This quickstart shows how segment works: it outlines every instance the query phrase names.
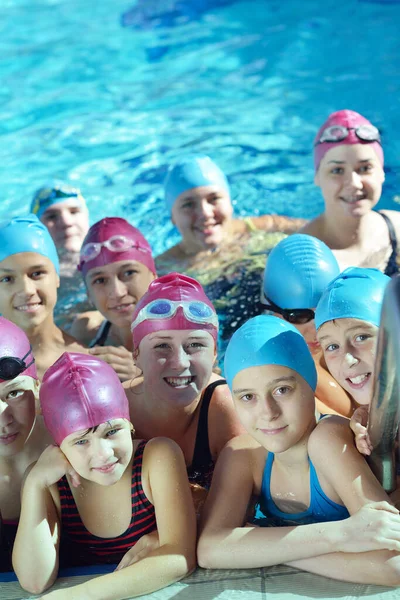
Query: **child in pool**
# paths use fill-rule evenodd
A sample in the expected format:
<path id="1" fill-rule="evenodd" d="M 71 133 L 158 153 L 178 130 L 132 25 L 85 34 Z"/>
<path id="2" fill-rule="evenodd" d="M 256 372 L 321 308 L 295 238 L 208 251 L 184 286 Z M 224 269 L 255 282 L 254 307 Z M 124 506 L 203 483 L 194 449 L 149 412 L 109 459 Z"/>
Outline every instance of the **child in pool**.
<path id="1" fill-rule="evenodd" d="M 35 402 L 39 394 L 39 383 L 31 347 L 28 338 L 22 330 L 4 317 L 0 317 L 0 515 L 2 522 L 2 536 L 0 554 L 0 571 L 11 570 L 11 553 L 20 513 L 20 497 L 22 480 L 27 467 L 37 460 L 46 446 L 51 442 L 43 423 L 42 417 L 36 415 Z"/>
<path id="2" fill-rule="evenodd" d="M 133 439 L 128 404 L 122 385 L 113 369 L 98 358 L 87 355 L 66 353 L 45 373 L 39 394 L 45 423 L 57 445 L 47 448 L 27 475 L 23 489 L 21 515 L 13 555 L 13 565 L 22 587 L 32 593 L 40 594 L 53 584 L 57 576 L 60 552 L 66 543 L 71 556 L 81 560 L 83 564 L 120 563 L 115 572 L 96 578 L 67 590 L 54 591 L 44 597 L 51 599 L 90 598 L 116 600 L 150 593 L 184 577 L 195 567 L 195 517 L 182 452 L 172 440 L 158 438 L 147 442 Z M 141 560 L 133 564 L 130 550 L 143 536 L 157 529 L 160 545 Z"/>
<path id="3" fill-rule="evenodd" d="M 367 419 L 368 409 L 372 398 L 376 351 L 382 304 L 386 287 L 391 279 L 376 269 L 366 269 L 356 267 L 347 269 L 331 282 L 321 297 L 317 306 L 315 319 L 318 339 L 323 350 L 325 361 L 330 372 L 343 389 L 351 395 L 355 408 L 364 407 L 362 411 L 363 421 Z M 352 419 L 351 425 L 356 435 L 356 445 L 365 455 L 370 453 L 370 446 L 366 430 L 361 424 L 357 425 L 358 420 Z"/>
<path id="4" fill-rule="evenodd" d="M 277 316 L 293 324 L 304 337 L 316 365 L 318 377 L 316 392 L 316 407 L 321 414 L 337 413 L 350 418 L 354 409 L 350 398 L 332 377 L 327 369 L 317 336 L 315 325 L 315 309 L 323 292 L 328 285 L 339 273 L 339 267 L 331 250 L 322 242 L 316 238 L 302 234 L 294 234 L 278 243 L 273 249 L 267 260 L 263 277 L 262 304 Z"/>
<path id="5" fill-rule="evenodd" d="M 204 509 L 202 529 L 198 546 L 198 562 L 205 568 L 239 568 L 260 567 L 284 563 L 315 573 L 346 581 L 392 585 L 400 585 L 400 516 L 354 446 L 348 420 L 337 416 L 326 418 L 316 425 L 314 394 L 317 378 L 314 362 L 303 337 L 293 326 L 273 316 L 262 315 L 250 320 L 234 334 L 228 346 L 225 358 L 225 372 L 239 416 L 249 435 L 233 439 L 220 454 Z M 259 498 L 255 522 L 262 526 L 245 525 L 247 508 L 253 493 Z"/>
<path id="6" fill-rule="evenodd" d="M 97 310 L 77 315 L 70 332 L 80 341 L 91 348 L 90 353 L 98 356 L 110 364 L 118 374 L 122 382 L 138 375 L 132 356 L 132 338 L 130 329 L 133 313 L 137 303 L 146 291 L 150 283 L 157 276 L 150 245 L 138 229 L 132 226 L 124 219 L 107 217 L 94 224 L 90 229 L 83 243 L 80 253 L 80 260 L 78 268 L 81 272 L 86 286 L 88 296 Z"/>
<path id="7" fill-rule="evenodd" d="M 48 231 L 34 214 L 23 217 L 18 217 L 0 223 L 0 313 L 21 328 L 26 334 L 31 344 L 39 379 L 41 379 L 45 370 L 66 350 L 77 351 L 86 351 L 74 338 L 57 327 L 54 321 L 54 310 L 57 299 L 57 289 L 59 285 L 59 263 L 56 249 Z"/>
<path id="8" fill-rule="evenodd" d="M 387 210 L 381 211 L 373 210 L 380 199 L 385 176 L 383 168 L 384 158 L 379 132 L 366 118 L 354 111 L 348 110 L 341 110 L 331 114 L 318 131 L 314 143 L 315 184 L 320 187 L 325 203 L 325 209 L 323 213 L 305 225 L 302 232 L 316 237 L 325 242 L 333 251 L 342 270 L 347 267 L 356 266 L 377 268 L 391 277 L 399 272 L 397 261 L 397 241 L 400 235 L 400 211 Z"/>

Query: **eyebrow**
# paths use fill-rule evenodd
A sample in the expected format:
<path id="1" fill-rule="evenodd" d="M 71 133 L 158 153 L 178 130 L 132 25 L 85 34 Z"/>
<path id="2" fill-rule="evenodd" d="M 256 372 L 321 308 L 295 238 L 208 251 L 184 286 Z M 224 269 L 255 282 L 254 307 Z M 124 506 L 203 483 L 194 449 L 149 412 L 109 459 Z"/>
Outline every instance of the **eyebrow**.
<path id="1" fill-rule="evenodd" d="M 359 325 L 355 325 L 346 330 L 347 333 L 350 332 L 360 329 L 371 331 L 375 331 L 372 325 L 368 323 L 364 323 Z M 336 337 L 333 335 L 326 334 L 326 335 L 320 337 L 319 340 L 320 341 Z"/>
<path id="2" fill-rule="evenodd" d="M 33 265 L 28 267 L 28 270 L 34 270 L 42 268 L 47 268 L 47 265 L 43 263 L 41 264 Z M 17 270 L 8 268 L 2 267 L 0 267 L 0 271 L 8 273 L 12 273 L 17 272 L 15 271 Z"/>
<path id="3" fill-rule="evenodd" d="M 276 383 L 285 382 L 295 382 L 296 378 L 293 376 L 287 376 L 285 377 L 279 377 L 272 380 L 267 384 L 270 386 L 278 384 Z M 241 388 L 237 389 L 234 389 L 232 393 L 236 394 L 250 391 L 254 388 Z"/>
<path id="4" fill-rule="evenodd" d="M 328 164 L 334 163 L 335 164 L 340 164 L 338 165 L 346 164 L 346 161 L 331 160 L 327 162 L 329 163 Z M 371 157 L 367 158 L 358 160 L 359 163 L 365 163 L 373 161 L 373 157 Z"/>

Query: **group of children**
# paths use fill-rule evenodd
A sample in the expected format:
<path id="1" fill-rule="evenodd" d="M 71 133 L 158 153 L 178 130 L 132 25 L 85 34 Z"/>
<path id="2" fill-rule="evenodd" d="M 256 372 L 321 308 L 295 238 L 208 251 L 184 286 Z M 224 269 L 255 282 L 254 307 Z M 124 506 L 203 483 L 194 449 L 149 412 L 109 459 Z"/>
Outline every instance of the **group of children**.
<path id="1" fill-rule="evenodd" d="M 57 218 L 78 203 L 86 215 L 79 191 L 47 188 L 37 193 L 30 216 L 14 218 L 0 225 L 0 498 L 3 568 L 12 555 L 12 566 L 23 588 L 41 595 L 55 582 L 60 565 L 115 564 L 115 571 L 66 590 L 49 591 L 45 598 L 128 598 L 148 593 L 181 579 L 199 565 L 206 568 L 244 568 L 286 564 L 339 580 L 400 586 L 400 515 L 357 449 L 366 453 L 367 430 L 349 419 L 360 406 L 368 407 L 372 397 L 377 339 L 385 289 L 397 267 L 392 258 L 397 215 L 370 216 L 383 178 L 383 155 L 377 130 L 356 112 L 339 111 L 320 129 L 315 142 L 316 180 L 326 198 L 329 226 L 324 215 L 279 242 L 268 256 L 259 297 L 250 299 L 259 314 L 243 323 L 231 336 L 224 356 L 224 380 L 217 369 L 219 318 L 212 302 L 198 281 L 183 273 L 192 261 L 205 263 L 227 244 L 240 245 L 254 228 L 290 230 L 300 224 L 268 215 L 247 220 L 233 219 L 227 179 L 209 157 L 189 157 L 171 168 L 166 181 L 166 200 L 183 241 L 158 262 L 141 232 L 123 219 L 107 217 L 94 224 L 85 235 L 78 254 L 66 227 L 63 235 L 71 247 L 61 253 L 61 260 L 74 260 L 94 309 L 77 316 L 68 335 L 53 322 L 60 278 L 59 258 L 54 244 Z M 364 239 L 377 221 L 390 224 L 388 238 Z M 157 277 L 157 264 L 165 264 L 172 258 L 179 269 Z"/>

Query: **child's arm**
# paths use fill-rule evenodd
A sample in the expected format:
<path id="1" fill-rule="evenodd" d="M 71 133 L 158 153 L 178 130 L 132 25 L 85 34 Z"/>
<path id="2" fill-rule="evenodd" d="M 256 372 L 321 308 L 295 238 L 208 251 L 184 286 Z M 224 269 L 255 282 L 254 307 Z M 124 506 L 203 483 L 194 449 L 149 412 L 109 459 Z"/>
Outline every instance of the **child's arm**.
<path id="1" fill-rule="evenodd" d="M 57 576 L 58 568 L 58 551 L 60 531 L 60 524 L 56 508 L 52 497 L 49 488 L 63 476 L 66 472 L 70 473 L 77 484 L 79 481 L 76 474 L 59 448 L 54 446 L 48 446 L 27 475 L 22 490 L 21 513 L 16 537 L 13 550 L 13 566 L 21 586 L 28 591 L 35 594 L 41 593 L 53 584 Z"/>
<path id="2" fill-rule="evenodd" d="M 142 479 L 144 491 L 155 508 L 160 545 L 149 553 L 141 560 L 117 571 L 94 579 L 69 589 L 56 591 L 45 596 L 46 600 L 56 599 L 61 600 L 119 600 L 151 593 L 181 579 L 194 569 L 196 564 L 195 552 L 196 534 L 196 522 L 183 455 L 179 447 L 171 440 L 164 438 L 155 438 L 146 444 L 143 457 Z"/>
<path id="3" fill-rule="evenodd" d="M 243 527 L 247 506 L 253 490 L 255 467 L 254 459 L 257 445 L 248 435 L 233 439 L 222 452 L 216 467 L 211 488 L 204 508 L 202 529 L 198 546 L 198 559 L 200 566 L 207 568 L 247 568 L 269 566 L 336 552 L 364 552 L 381 548 L 400 549 L 400 518 L 397 510 L 385 502 L 383 507 L 374 505 L 364 508 L 354 516 L 344 521 L 288 527 Z"/>
<path id="4" fill-rule="evenodd" d="M 352 430 L 354 435 L 356 447 L 361 454 L 370 455 L 373 449 L 369 436 L 367 427 L 369 415 L 369 405 L 362 405 L 355 411 L 350 420 L 350 427 Z"/>

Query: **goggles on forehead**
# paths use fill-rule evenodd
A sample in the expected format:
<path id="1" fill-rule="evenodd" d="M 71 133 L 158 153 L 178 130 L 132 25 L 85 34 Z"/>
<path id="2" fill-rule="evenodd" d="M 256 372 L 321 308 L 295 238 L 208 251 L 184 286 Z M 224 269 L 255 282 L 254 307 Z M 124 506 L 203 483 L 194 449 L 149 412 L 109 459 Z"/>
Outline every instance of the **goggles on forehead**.
<path id="1" fill-rule="evenodd" d="M 138 325 L 144 321 L 149 320 L 171 319 L 176 313 L 178 308 L 182 308 L 184 314 L 186 319 L 192 322 L 202 324 L 211 324 L 218 330 L 218 318 L 216 314 L 209 305 L 201 301 L 174 301 L 166 299 L 159 299 L 151 302 L 139 311 L 138 315 L 131 325 L 131 332 Z"/>
<path id="2" fill-rule="evenodd" d="M 80 195 L 80 191 L 78 189 L 68 185 L 62 185 L 53 187 L 43 188 L 37 193 L 35 200 L 41 203 L 46 202 L 57 199 L 63 199 L 73 197 L 77 197 Z"/>
<path id="3" fill-rule="evenodd" d="M 333 125 L 326 128 L 322 133 L 319 139 L 315 144 L 316 145 L 327 142 L 333 143 L 342 141 L 349 135 L 350 131 L 354 131 L 357 137 L 361 140 L 367 142 L 376 142 L 381 143 L 381 139 L 379 131 L 375 126 L 366 124 L 355 128 L 350 128 L 340 125 Z"/>
<path id="4" fill-rule="evenodd" d="M 31 346 L 26 355 L 22 358 L 13 357 L 9 356 L 0 358 L 0 380 L 12 380 L 26 370 L 30 366 L 34 363 L 34 359 L 32 354 L 32 360 L 26 365 L 25 360 L 32 352 L 32 348 Z"/>
<path id="5" fill-rule="evenodd" d="M 268 306 L 263 304 L 264 308 L 271 309 L 272 311 L 282 315 L 283 318 L 288 322 L 295 325 L 305 324 L 309 322 L 315 318 L 315 311 L 311 309 L 283 309 L 279 307 L 275 304 L 268 298 L 264 295 L 265 299 L 268 303 Z"/>
<path id="6" fill-rule="evenodd" d="M 107 248 L 109 251 L 117 253 L 126 251 L 133 248 L 145 253 L 149 252 L 148 248 L 143 247 L 138 243 L 129 239 L 122 235 L 116 235 L 103 242 L 92 242 L 85 244 L 81 250 L 80 255 L 81 262 L 87 262 L 96 258 L 100 253 L 103 247 Z"/>

